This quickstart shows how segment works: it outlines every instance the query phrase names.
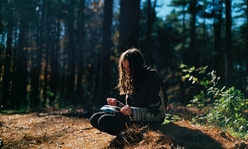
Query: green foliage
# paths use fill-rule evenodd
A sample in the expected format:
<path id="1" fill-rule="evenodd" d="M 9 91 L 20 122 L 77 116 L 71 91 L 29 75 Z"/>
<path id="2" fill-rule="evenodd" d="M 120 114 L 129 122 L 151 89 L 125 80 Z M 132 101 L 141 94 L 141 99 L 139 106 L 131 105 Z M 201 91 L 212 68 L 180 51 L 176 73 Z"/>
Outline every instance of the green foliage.
<path id="1" fill-rule="evenodd" d="M 248 109 L 248 99 L 244 97 L 244 94 L 239 90 L 235 89 L 235 87 L 230 87 L 232 88 L 225 89 L 225 87 L 219 88 L 216 86 L 220 77 L 216 77 L 215 71 L 211 71 L 210 73 L 206 73 L 208 77 L 204 77 L 201 79 L 195 77 L 194 73 L 197 72 L 202 74 L 206 72 L 207 67 L 203 67 L 196 69 L 193 67 L 189 68 L 189 67 L 181 63 L 180 68 L 182 68 L 182 72 L 187 73 L 181 79 L 187 79 L 193 83 L 193 84 L 197 84 L 202 86 L 205 88 L 198 94 L 194 98 L 188 106 L 194 106 L 207 111 L 207 114 L 203 117 L 198 117 L 196 121 L 211 125 L 216 126 L 229 132 L 234 136 L 242 137 L 248 139 L 248 121 L 244 111 Z"/>
<path id="2" fill-rule="evenodd" d="M 207 66 L 198 68 L 197 69 L 194 67 L 189 67 L 186 65 L 182 64 L 178 67 L 181 68 L 183 73 L 184 73 L 184 76 L 182 76 L 182 80 L 184 81 L 186 80 L 192 82 L 192 84 L 199 85 L 204 87 L 204 90 L 201 90 L 199 95 L 194 96 L 194 98 L 188 106 L 195 106 L 202 109 L 203 108 L 205 108 L 208 104 L 213 102 L 218 96 L 219 91 L 220 91 L 223 89 L 219 90 L 216 86 L 220 78 L 216 76 L 216 72 L 214 71 L 208 72 L 208 73 L 206 72 L 207 68 Z M 202 78 L 196 77 L 196 75 L 203 75 Z"/>
<path id="3" fill-rule="evenodd" d="M 180 118 L 178 115 L 169 114 L 165 114 L 165 118 L 163 124 L 162 122 L 163 125 L 166 124 L 173 122 L 175 122 L 181 119 Z"/>
<path id="4" fill-rule="evenodd" d="M 29 113 L 30 111 L 30 107 L 22 104 L 21 103 L 20 107 L 14 106 L 13 109 L 1 109 L 2 107 L 0 109 L 0 113 L 7 114 L 11 114 L 20 113 L 18 114 L 23 113 Z"/>
<path id="5" fill-rule="evenodd" d="M 248 101 L 241 92 L 233 87 L 232 87 L 224 91 L 218 91 L 219 97 L 213 104 L 213 107 L 212 112 L 211 110 L 209 114 L 207 114 L 206 118 L 209 124 L 214 124 L 226 130 L 236 133 L 240 133 L 241 136 L 247 134 L 248 132 L 248 122 L 246 118 L 245 117 L 244 112 L 248 107 Z"/>

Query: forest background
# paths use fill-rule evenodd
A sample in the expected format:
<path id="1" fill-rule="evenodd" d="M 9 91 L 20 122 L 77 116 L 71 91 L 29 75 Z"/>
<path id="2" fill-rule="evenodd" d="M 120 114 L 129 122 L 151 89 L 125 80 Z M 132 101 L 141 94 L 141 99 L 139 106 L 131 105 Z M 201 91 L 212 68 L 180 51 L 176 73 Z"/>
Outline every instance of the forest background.
<path id="1" fill-rule="evenodd" d="M 68 106 L 82 106 L 100 104 L 105 104 L 106 98 L 110 96 L 119 98 L 118 91 L 114 89 L 118 80 L 117 63 L 120 53 L 129 48 L 135 47 L 141 50 L 144 54 L 147 64 L 158 71 L 165 84 L 169 103 L 177 103 L 185 106 L 202 90 L 201 86 L 182 80 L 184 75 L 179 66 L 183 63 L 191 68 L 206 68 L 208 72 L 216 71 L 216 76 L 219 76 L 218 86 L 234 87 L 239 90 L 247 97 L 248 37 L 248 13 L 247 9 L 248 0 L 171 0 L 169 7 L 173 9 L 167 16 L 157 16 L 157 9 L 163 7 L 155 0 L 69 0 L 27 0 L 23 1 L 17 0 L 0 0 L 0 63 L 1 67 L 0 76 L 0 99 L 1 111 L 5 109 L 26 110 L 48 107 L 61 108 Z M 206 77 L 196 73 L 198 80 Z"/>

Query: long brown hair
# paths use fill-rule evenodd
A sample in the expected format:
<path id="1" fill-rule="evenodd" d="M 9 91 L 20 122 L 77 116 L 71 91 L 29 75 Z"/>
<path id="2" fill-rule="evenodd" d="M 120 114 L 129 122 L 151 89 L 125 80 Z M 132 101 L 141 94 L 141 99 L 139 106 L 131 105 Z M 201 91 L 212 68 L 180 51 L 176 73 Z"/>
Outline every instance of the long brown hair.
<path id="1" fill-rule="evenodd" d="M 118 83 L 116 87 L 119 91 L 120 95 L 126 94 L 129 93 L 131 94 L 135 92 L 135 87 L 134 82 L 138 79 L 140 75 L 143 71 L 145 64 L 144 58 L 143 55 L 140 50 L 139 50 L 135 48 L 132 48 L 127 50 L 121 54 L 118 62 L 118 66 L 119 76 Z M 128 60 L 130 69 L 130 77 L 127 76 L 124 70 L 122 63 L 124 60 Z"/>

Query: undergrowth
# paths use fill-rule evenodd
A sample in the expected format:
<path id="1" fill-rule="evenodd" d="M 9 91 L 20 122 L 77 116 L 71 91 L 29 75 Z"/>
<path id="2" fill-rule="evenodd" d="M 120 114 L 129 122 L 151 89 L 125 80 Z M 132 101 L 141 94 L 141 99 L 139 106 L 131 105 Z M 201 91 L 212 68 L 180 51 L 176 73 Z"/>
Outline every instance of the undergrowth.
<path id="1" fill-rule="evenodd" d="M 239 90 L 234 87 L 227 88 L 223 87 L 217 87 L 218 81 L 221 77 L 216 76 L 216 71 L 206 72 L 208 66 L 199 68 L 191 67 L 186 66 L 188 65 L 181 64 L 180 67 L 183 73 L 182 79 L 190 81 L 192 84 L 197 85 L 203 87 L 199 94 L 195 95 L 188 106 L 194 106 L 206 111 L 206 115 L 199 117 L 200 116 L 193 117 L 192 121 L 198 123 L 202 125 L 209 125 L 220 128 L 224 131 L 228 132 L 233 136 L 241 138 L 248 139 L 248 124 L 247 113 L 244 111 L 248 109 L 248 99 L 244 97 L 244 94 Z M 202 76 L 200 78 L 196 76 Z"/>

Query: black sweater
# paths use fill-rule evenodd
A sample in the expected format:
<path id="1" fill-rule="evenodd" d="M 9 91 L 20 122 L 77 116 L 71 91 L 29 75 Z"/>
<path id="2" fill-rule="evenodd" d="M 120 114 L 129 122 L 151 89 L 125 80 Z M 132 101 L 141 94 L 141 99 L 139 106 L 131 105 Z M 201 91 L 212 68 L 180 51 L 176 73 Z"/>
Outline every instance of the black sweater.
<path id="1" fill-rule="evenodd" d="M 126 94 L 126 104 L 130 106 L 131 106 L 132 111 L 132 115 L 131 117 L 132 121 L 143 121 L 145 122 L 160 121 L 164 119 L 167 101 L 167 96 L 166 98 L 163 83 L 158 74 L 155 70 L 148 68 L 150 67 L 145 67 L 144 71 L 142 73 L 141 77 L 137 81 L 135 93 L 131 94 L 133 95 Z M 121 107 L 125 105 L 123 104 L 119 104 Z"/>

